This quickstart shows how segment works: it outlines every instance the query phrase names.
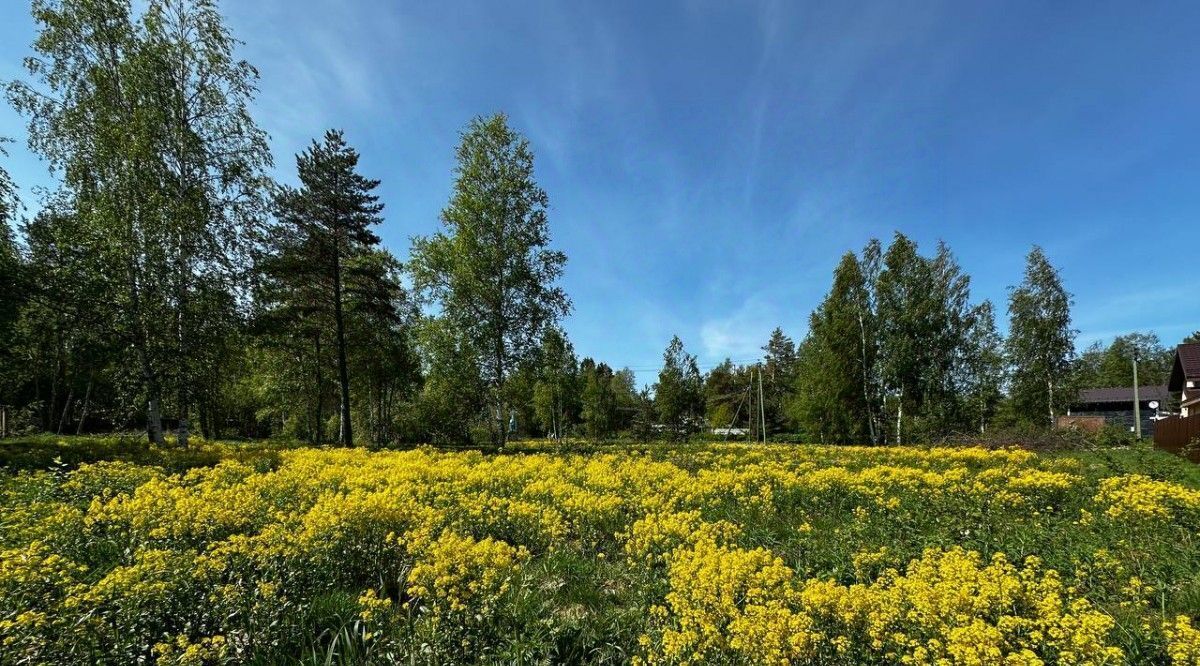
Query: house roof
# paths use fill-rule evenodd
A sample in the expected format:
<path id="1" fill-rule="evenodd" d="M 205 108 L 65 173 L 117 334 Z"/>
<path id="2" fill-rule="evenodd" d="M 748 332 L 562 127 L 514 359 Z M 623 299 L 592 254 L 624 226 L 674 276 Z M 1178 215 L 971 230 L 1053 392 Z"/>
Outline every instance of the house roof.
<path id="1" fill-rule="evenodd" d="M 1183 390 L 1185 381 L 1192 380 L 1200 380 L 1200 343 L 1179 344 L 1176 349 L 1176 353 L 1170 378 L 1168 382 L 1168 387 L 1171 392 L 1178 392 Z"/>
<path id="2" fill-rule="evenodd" d="M 1080 391 L 1076 403 L 1077 404 L 1131 403 L 1133 399 L 1133 387 L 1109 387 L 1107 388 L 1085 389 Z M 1164 384 L 1155 386 L 1143 386 L 1138 389 L 1138 397 L 1141 402 L 1153 400 L 1164 401 L 1168 398 L 1169 392 Z"/>

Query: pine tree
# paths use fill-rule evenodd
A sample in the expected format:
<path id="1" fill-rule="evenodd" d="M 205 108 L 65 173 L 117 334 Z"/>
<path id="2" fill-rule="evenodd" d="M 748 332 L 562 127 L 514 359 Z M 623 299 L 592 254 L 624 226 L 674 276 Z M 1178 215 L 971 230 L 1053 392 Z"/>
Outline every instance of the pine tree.
<path id="1" fill-rule="evenodd" d="M 1074 340 L 1077 332 L 1071 328 L 1071 296 L 1063 287 L 1059 273 L 1050 263 L 1041 249 L 1035 245 L 1028 255 L 1024 279 L 1021 284 L 1011 289 L 1008 309 L 1010 324 L 1006 350 L 1011 372 L 1011 397 L 1018 415 L 1032 422 L 1053 424 L 1056 416 L 1073 398 L 1069 389 L 1070 371 L 1074 355 Z"/>
<path id="2" fill-rule="evenodd" d="M 304 286 L 294 290 L 314 299 L 312 306 L 327 313 L 334 329 L 334 346 L 339 394 L 339 441 L 347 447 L 353 444 L 350 379 L 347 346 L 347 304 L 352 280 L 358 280 L 357 290 L 385 289 L 379 282 L 385 278 L 381 273 L 354 272 L 355 261 L 373 250 L 381 241 L 371 228 L 380 223 L 383 206 L 373 192 L 380 181 L 365 178 L 356 171 L 360 155 L 346 143 L 342 131 L 329 130 L 321 142 L 313 141 L 310 147 L 296 157 L 300 188 L 282 187 L 275 197 L 277 221 L 285 230 L 278 236 L 284 244 L 277 253 L 288 258 L 283 263 L 289 273 L 277 273 L 276 278 L 295 283 L 321 285 L 314 294 Z"/>

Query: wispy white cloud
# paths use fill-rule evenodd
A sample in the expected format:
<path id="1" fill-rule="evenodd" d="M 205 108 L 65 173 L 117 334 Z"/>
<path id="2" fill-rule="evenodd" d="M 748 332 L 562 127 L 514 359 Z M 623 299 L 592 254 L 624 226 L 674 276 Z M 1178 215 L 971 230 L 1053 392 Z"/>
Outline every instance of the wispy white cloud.
<path id="1" fill-rule="evenodd" d="M 715 362 L 727 357 L 737 360 L 757 359 L 762 355 L 761 348 L 767 340 L 772 329 L 779 325 L 780 313 L 773 302 L 753 295 L 734 307 L 727 315 L 704 318 L 700 328 L 703 361 Z"/>

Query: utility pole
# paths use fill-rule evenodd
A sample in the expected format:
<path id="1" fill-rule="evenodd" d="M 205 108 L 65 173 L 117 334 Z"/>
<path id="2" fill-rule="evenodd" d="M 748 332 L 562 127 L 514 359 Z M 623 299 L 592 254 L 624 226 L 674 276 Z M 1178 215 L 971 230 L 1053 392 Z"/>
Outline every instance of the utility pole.
<path id="1" fill-rule="evenodd" d="M 1140 406 L 1138 374 L 1137 374 L 1139 355 L 1139 351 L 1136 347 L 1133 353 L 1133 400 L 1135 427 L 1135 438 L 1140 441 L 1142 436 L 1141 431 Z"/>
<path id="2" fill-rule="evenodd" d="M 754 433 L 753 422 L 755 414 L 754 403 L 754 368 L 750 367 L 750 378 L 747 395 L 748 401 L 748 408 L 747 427 L 746 431 L 748 443 L 758 437 Z"/>
<path id="3" fill-rule="evenodd" d="M 760 422 L 762 435 L 762 442 L 764 445 L 767 441 L 767 436 L 765 418 L 765 407 L 763 395 L 763 386 L 762 379 L 763 371 L 760 366 L 758 374 L 759 394 Z"/>

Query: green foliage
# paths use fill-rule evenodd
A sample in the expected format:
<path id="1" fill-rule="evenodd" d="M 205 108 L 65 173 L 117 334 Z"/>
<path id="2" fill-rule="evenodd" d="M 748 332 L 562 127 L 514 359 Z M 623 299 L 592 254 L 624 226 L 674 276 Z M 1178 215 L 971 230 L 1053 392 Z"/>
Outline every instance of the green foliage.
<path id="1" fill-rule="evenodd" d="M 413 338 L 416 311 L 401 284 L 400 265 L 388 251 L 378 249 L 380 240 L 371 229 L 381 222 L 382 205 L 373 191 L 380 184 L 357 173 L 358 153 L 347 144 L 341 132 L 331 130 L 296 158 L 301 188 L 282 187 L 275 196 L 278 223 L 272 227 L 270 251 L 260 262 L 265 278 L 258 290 L 257 324 L 271 363 L 263 368 L 285 389 L 271 407 L 280 418 L 295 411 L 298 396 L 307 404 L 307 418 L 297 418 L 294 431 L 317 443 L 325 439 L 325 414 L 336 413 L 338 440 L 344 444 L 354 443 L 353 424 L 357 423 L 368 432 L 367 441 L 386 444 L 414 434 L 410 426 L 397 426 L 410 411 L 421 376 Z"/>
<path id="2" fill-rule="evenodd" d="M 1174 349 L 1164 347 L 1157 335 L 1152 332 L 1137 332 L 1115 337 L 1107 347 L 1097 340 L 1081 353 L 1074 363 L 1074 383 L 1079 389 L 1133 386 L 1133 360 L 1136 353 L 1138 359 L 1138 383 L 1142 386 L 1158 386 L 1167 384 L 1174 359 Z"/>
<path id="3" fill-rule="evenodd" d="M 193 375 L 213 358 L 206 333 L 222 327 L 230 313 L 211 307 L 214 292 L 234 293 L 243 282 L 245 263 L 262 209 L 263 173 L 271 162 L 264 134 L 255 126 L 248 112 L 256 89 L 257 72 L 250 65 L 233 57 L 234 40 L 212 2 L 205 0 L 154 0 L 136 17 L 130 2 L 119 0 L 45 2 L 33 2 L 33 16 L 40 29 L 26 67 L 33 81 L 12 81 L 7 88 L 9 101 L 29 118 L 29 144 L 62 175 L 61 211 L 76 218 L 79 228 L 73 237 L 110 281 L 103 298 L 116 312 L 105 333 L 133 349 L 140 375 L 137 379 L 151 441 L 162 442 L 160 415 L 164 399 L 172 399 L 182 444 L 186 445 L 191 410 L 196 402 Z"/>
<path id="4" fill-rule="evenodd" d="M 668 443 L 598 446 L 588 441 L 554 454 L 519 444 L 507 452 L 373 452 L 195 441 L 191 451 L 132 438 L 44 438 L 0 445 L 76 453 L 83 464 L 0 472 L 0 635 L 2 664 L 249 663 L 627 663 L 634 658 L 701 658 L 710 663 L 764 663 L 763 654 L 800 663 L 890 663 L 940 646 L 911 636 L 942 636 L 968 655 L 981 635 L 1000 653 L 1011 648 L 993 638 L 1008 628 L 1048 663 L 1102 661 L 1157 664 L 1192 644 L 1175 630 L 1200 610 L 1196 530 L 1200 522 L 1200 471 L 1180 458 L 1142 447 L 1047 453 L 951 447 L 842 447 Z"/>
<path id="5" fill-rule="evenodd" d="M 261 471 L 268 471 L 278 465 L 280 450 L 289 447 L 285 442 L 256 442 L 252 443 L 209 441 L 199 437 L 188 449 L 182 449 L 169 440 L 165 446 L 151 445 L 143 438 L 131 433 L 99 436 L 65 436 L 43 435 L 23 436 L 0 441 L 0 469 L 9 473 L 43 470 L 65 472 L 86 465 L 105 462 L 118 462 L 147 466 L 177 473 L 200 467 L 211 467 L 225 460 L 234 460 L 246 463 Z M 109 478 L 96 489 L 97 494 L 106 489 L 113 489 Z"/>
<path id="6" fill-rule="evenodd" d="M 565 435 L 569 426 L 577 417 L 579 410 L 579 370 L 573 347 L 564 334 L 557 329 L 550 329 L 543 337 L 539 358 L 536 382 L 533 393 L 534 410 L 541 428 L 558 440 Z"/>
<path id="7" fill-rule="evenodd" d="M 486 408 L 486 391 L 477 362 L 478 354 L 471 346 L 471 342 L 444 319 L 426 319 L 420 324 L 419 343 L 425 363 L 425 381 L 420 399 L 420 412 L 424 426 L 428 431 L 430 441 L 441 444 L 471 442 L 471 426 L 482 421 Z"/>
<path id="8" fill-rule="evenodd" d="M 11 224 L 14 220 L 19 204 L 16 187 L 4 166 L 0 163 L 0 340 L 14 340 L 15 328 L 24 299 L 22 295 L 23 267 L 14 238 Z M 18 380 L 14 344 L 0 345 L 0 403 L 11 402 L 13 389 Z M 3 145 L 7 140 L 0 136 L 0 158 L 8 158 Z"/>
<path id="9" fill-rule="evenodd" d="M 964 430 L 985 433 L 996 418 L 1004 399 L 1003 389 L 1005 385 L 1008 371 L 1004 355 L 1004 340 L 997 330 L 995 322 L 994 308 L 991 302 L 986 300 L 973 311 L 964 342 L 966 353 L 961 384 Z"/>
<path id="10" fill-rule="evenodd" d="M 615 372 L 606 364 L 587 358 L 581 363 L 579 376 L 581 388 L 580 400 L 581 408 L 580 418 L 585 434 L 592 439 L 608 439 L 631 426 L 639 401 L 633 373 L 627 369 Z"/>
<path id="11" fill-rule="evenodd" d="M 515 368 L 533 360 L 543 334 L 571 309 L 566 293 L 555 284 L 566 262 L 564 253 L 547 248 L 550 240 L 546 210 L 549 198 L 534 180 L 533 155 L 527 140 L 511 129 L 504 114 L 474 119 L 463 133 L 458 150 L 453 194 L 442 215 L 444 230 L 428 237 L 414 239 L 409 266 L 417 292 L 440 305 L 440 315 L 470 343 L 468 347 L 478 354 L 477 364 L 488 390 L 494 442 L 504 444 L 508 433 L 509 404 L 505 389 L 508 378 Z"/>
<path id="12" fill-rule="evenodd" d="M 275 292 L 303 299 L 299 302 L 282 302 L 279 307 L 332 321 L 339 399 L 338 441 L 347 446 L 354 445 L 347 335 L 347 302 L 352 291 L 359 295 L 360 309 L 388 324 L 396 318 L 395 302 L 398 298 L 399 282 L 389 275 L 389 258 L 366 258 L 381 241 L 371 228 L 380 223 L 383 206 L 373 192 L 380 181 L 365 178 L 357 172 L 359 153 L 348 145 L 340 131 L 328 130 L 320 142 L 315 141 L 295 159 L 301 185 L 299 189 L 284 187 L 276 194 L 275 205 L 281 228 L 276 232 L 278 261 L 267 266 L 275 269 L 273 277 L 286 285 Z M 316 294 L 312 293 L 311 285 L 319 285 Z"/>
<path id="13" fill-rule="evenodd" d="M 792 415 L 803 431 L 818 442 L 864 443 L 874 441 L 873 404 L 877 392 L 875 318 L 869 309 L 869 290 L 860 262 L 853 253 L 846 253 L 837 267 L 831 291 L 810 317 L 809 333 L 798 349 L 797 397 L 792 406 Z"/>
<path id="14" fill-rule="evenodd" d="M 682 438 L 699 427 L 699 418 L 703 408 L 703 385 L 695 356 L 687 354 L 679 336 L 674 336 L 663 354 L 663 365 L 654 388 L 654 403 L 659 422 L 670 436 L 676 439 Z"/>
<path id="15" fill-rule="evenodd" d="M 793 399 L 798 370 L 798 351 L 792 339 L 785 334 L 781 328 L 777 327 L 772 332 L 768 341 L 762 349 L 764 353 L 762 370 L 764 411 L 768 433 L 783 431 L 791 425 L 786 413 L 788 403 Z"/>
<path id="16" fill-rule="evenodd" d="M 725 428 L 745 425 L 750 418 L 747 400 L 750 391 L 748 374 L 745 368 L 736 368 L 728 357 L 705 375 L 703 388 L 705 404 L 705 413 L 708 424 L 711 428 Z"/>
<path id="17" fill-rule="evenodd" d="M 1028 255 L 1024 280 L 1011 290 L 1009 302 L 1010 327 L 1006 347 L 1008 361 L 1012 368 L 1010 391 L 1013 403 L 1019 417 L 1034 423 L 1052 424 L 1056 414 L 1064 411 L 1074 397 L 1070 381 L 1070 370 L 1074 355 L 1074 340 L 1077 332 L 1071 328 L 1071 296 L 1064 288 L 1057 270 L 1050 263 L 1041 249 L 1035 246 Z"/>

